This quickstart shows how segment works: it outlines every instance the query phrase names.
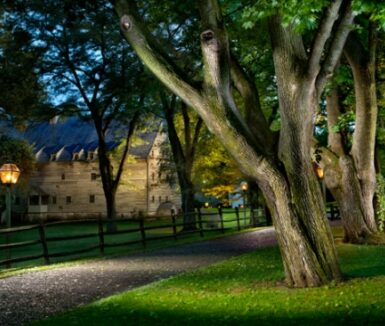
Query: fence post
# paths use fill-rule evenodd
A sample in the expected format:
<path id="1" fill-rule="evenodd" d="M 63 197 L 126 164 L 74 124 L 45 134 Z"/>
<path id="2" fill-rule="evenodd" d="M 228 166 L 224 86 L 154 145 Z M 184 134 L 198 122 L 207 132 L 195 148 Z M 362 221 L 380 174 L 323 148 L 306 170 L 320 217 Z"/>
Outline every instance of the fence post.
<path id="1" fill-rule="evenodd" d="M 250 210 L 251 217 L 252 227 L 257 227 L 259 223 L 260 216 L 260 212 L 259 208 L 253 209 L 254 208 L 250 208 L 251 212 Z"/>
<path id="2" fill-rule="evenodd" d="M 104 254 L 105 243 L 104 240 L 104 233 L 103 222 L 101 214 L 100 213 L 98 220 L 98 228 L 99 244 L 100 252 L 103 256 Z"/>
<path id="3" fill-rule="evenodd" d="M 7 248 L 6 253 L 6 258 L 7 260 L 11 259 L 11 249 L 9 248 Z M 7 232 L 5 236 L 6 244 L 9 245 L 10 243 L 10 234 L 8 233 Z M 10 268 L 12 267 L 10 262 L 7 262 L 6 264 L 6 268 Z"/>
<path id="4" fill-rule="evenodd" d="M 200 236 L 203 237 L 204 237 L 203 229 L 202 216 L 201 210 L 199 206 L 198 208 L 198 223 L 200 231 Z"/>
<path id="5" fill-rule="evenodd" d="M 45 233 L 44 225 L 45 224 L 41 223 L 39 225 L 39 230 L 40 240 L 42 245 L 43 253 L 45 264 L 50 264 L 49 257 L 48 248 Z"/>
<path id="6" fill-rule="evenodd" d="M 171 210 L 172 225 L 173 231 L 173 235 L 175 240 L 177 240 L 177 236 L 176 221 L 175 211 L 173 210 Z"/>
<path id="7" fill-rule="evenodd" d="M 144 249 L 146 246 L 146 238 L 144 226 L 144 218 L 140 218 L 139 221 L 140 230 L 141 234 L 142 242 Z"/>
<path id="8" fill-rule="evenodd" d="M 220 218 L 221 228 L 221 232 L 224 233 L 224 223 L 223 218 L 222 207 L 220 206 L 218 207 L 218 211 Z"/>
<path id="9" fill-rule="evenodd" d="M 235 212 L 236 216 L 237 226 L 238 231 L 240 231 L 241 228 L 240 225 L 239 209 L 238 207 L 235 207 Z"/>

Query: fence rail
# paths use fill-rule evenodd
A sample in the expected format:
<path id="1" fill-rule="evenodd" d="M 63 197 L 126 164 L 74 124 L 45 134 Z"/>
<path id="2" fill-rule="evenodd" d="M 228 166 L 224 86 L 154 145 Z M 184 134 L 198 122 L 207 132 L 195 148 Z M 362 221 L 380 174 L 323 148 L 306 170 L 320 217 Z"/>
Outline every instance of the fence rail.
<path id="1" fill-rule="evenodd" d="M 244 228 L 255 227 L 266 223 L 262 210 L 241 209 L 223 210 L 219 208 L 216 212 L 199 209 L 195 212 L 184 215 L 194 222 L 188 223 L 183 223 L 183 216 L 174 214 L 166 221 L 157 219 L 119 220 L 113 221 L 121 227 L 128 223 L 129 228 L 116 230 L 108 229 L 112 222 L 106 219 L 87 219 L 51 222 L 0 230 L 0 240 L 6 243 L 0 243 L 0 252 L 4 252 L 0 265 L 9 268 L 15 263 L 43 259 L 45 264 L 49 264 L 53 258 L 77 255 L 98 250 L 100 254 L 104 254 L 106 248 L 141 245 L 144 249 L 149 241 L 168 239 L 177 239 L 192 234 L 199 234 L 201 238 L 208 232 L 215 231 L 223 233 L 227 230 L 240 230 Z M 50 229 L 64 226 L 77 226 L 75 225 L 96 227 L 94 231 L 65 235 L 49 235 Z M 9 237 L 18 233 L 22 238 L 25 233 L 38 230 L 37 237 L 28 240 L 11 242 Z M 11 257 L 11 249 L 34 247 L 34 254 Z M 70 250 L 66 246 L 73 240 L 96 239 L 92 243 L 88 243 Z M 328 205 L 327 213 L 330 219 L 338 218 L 338 208 L 334 205 Z M 52 250 L 51 245 L 59 245 L 59 251 Z M 129 234 L 137 237 L 129 239 Z M 123 235 L 128 237 L 118 241 Z M 40 245 L 40 249 L 35 248 Z M 80 227 L 75 230 L 79 231 Z"/>

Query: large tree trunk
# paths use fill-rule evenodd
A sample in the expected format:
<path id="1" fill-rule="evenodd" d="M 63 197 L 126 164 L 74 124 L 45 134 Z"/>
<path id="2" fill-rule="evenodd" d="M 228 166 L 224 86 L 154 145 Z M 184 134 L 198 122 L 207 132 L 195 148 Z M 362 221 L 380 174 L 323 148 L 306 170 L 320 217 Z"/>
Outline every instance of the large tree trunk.
<path id="1" fill-rule="evenodd" d="M 261 159 L 250 147 L 240 133 L 226 124 L 223 116 L 219 114 L 206 122 L 216 121 L 213 131 L 222 143 L 227 145 L 229 151 L 237 161 L 243 172 L 258 183 L 263 193 L 271 212 L 284 265 L 287 285 L 294 287 L 310 287 L 319 286 L 333 280 L 340 280 L 341 276 L 333 239 L 324 209 L 322 196 L 308 156 L 305 161 L 298 160 L 301 169 L 296 164 L 287 176 L 278 170 L 274 163 L 266 159 Z M 298 158 L 300 153 L 293 147 L 292 155 Z M 286 152 L 289 148 L 283 148 Z"/>
<path id="2" fill-rule="evenodd" d="M 290 191 L 290 186 L 285 182 L 283 178 L 272 178 L 273 182 L 271 183 L 272 189 L 268 187 L 262 187 L 268 206 L 271 211 L 285 270 L 286 280 L 289 286 L 300 287 L 318 286 L 326 283 L 332 280 L 340 280 L 341 276 L 337 259 L 334 248 L 333 241 L 328 224 L 321 220 L 318 224 L 322 226 L 318 230 L 314 224 L 313 229 L 306 228 L 303 220 L 315 217 L 292 203 L 292 194 Z"/>
<path id="3" fill-rule="evenodd" d="M 310 158 L 312 136 L 313 128 L 312 121 L 318 97 L 314 76 L 309 76 L 307 71 L 303 69 L 307 60 L 305 51 L 298 35 L 282 28 L 279 17 L 275 17 L 270 20 L 269 28 L 271 36 L 275 69 L 277 77 L 279 101 L 281 116 L 281 129 L 279 145 L 279 157 L 284 166 L 290 192 L 289 196 L 292 208 L 290 221 L 297 219 L 298 226 L 294 224 L 293 227 L 303 234 L 303 247 L 309 246 L 313 249 L 307 253 L 303 253 L 302 257 L 308 261 L 310 273 L 309 280 L 304 280 L 301 285 L 316 285 L 323 284 L 328 280 L 341 278 L 333 240 L 326 216 L 322 193 L 314 174 Z M 291 255 L 298 243 L 292 241 L 284 245 L 288 247 L 284 255 Z M 290 235 L 290 231 L 282 227 L 285 233 Z M 284 214 L 279 211 L 275 214 Z M 299 270 L 300 266 L 294 267 Z M 296 284 L 301 280 L 296 280 Z M 276 226 L 277 230 L 281 228 Z"/>

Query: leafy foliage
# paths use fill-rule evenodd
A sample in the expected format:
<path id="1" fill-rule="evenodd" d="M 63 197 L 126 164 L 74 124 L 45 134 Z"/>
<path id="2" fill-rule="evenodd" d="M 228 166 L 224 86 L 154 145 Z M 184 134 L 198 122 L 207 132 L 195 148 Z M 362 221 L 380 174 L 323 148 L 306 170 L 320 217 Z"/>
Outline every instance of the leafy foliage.
<path id="1" fill-rule="evenodd" d="M 0 166 L 8 161 L 10 161 L 18 166 L 22 172 L 20 181 L 23 187 L 23 180 L 26 180 L 34 167 L 35 159 L 32 146 L 25 142 L 27 141 L 10 138 L 4 135 L 0 135 Z"/>
<path id="2" fill-rule="evenodd" d="M 364 13 L 368 15 L 371 21 L 373 21 L 377 23 L 384 31 L 385 29 L 385 9 L 384 5 L 382 1 L 374 0 L 357 0 L 353 1 L 353 6 L 354 10 L 358 13 Z"/>
<path id="3" fill-rule="evenodd" d="M 354 129 L 355 113 L 351 111 L 341 114 L 338 118 L 337 124 L 333 126 L 332 131 L 338 133 L 351 133 Z"/>
<path id="4" fill-rule="evenodd" d="M 234 191 L 234 185 L 239 184 L 239 180 L 243 178 L 243 176 L 233 159 L 229 155 L 221 144 L 217 141 L 215 137 L 210 134 L 205 129 L 205 133 L 203 136 L 200 144 L 196 161 L 193 172 L 195 183 L 200 190 L 206 195 L 211 195 L 223 200 L 228 198 L 228 193 Z"/>
<path id="5" fill-rule="evenodd" d="M 25 119 L 41 117 L 48 108 L 44 104 L 46 97 L 41 80 L 36 72 L 36 66 L 41 58 L 41 52 L 39 48 L 33 45 L 33 39 L 32 35 L 22 28 L 17 26 L 15 29 L 9 21 L 4 18 L 0 20 L 0 117 L 2 116 L 13 120 L 15 124 L 21 124 Z"/>
<path id="6" fill-rule="evenodd" d="M 351 148 L 352 144 L 352 141 L 355 123 L 355 114 L 352 110 L 342 114 L 338 117 L 337 124 L 336 123 L 333 127 L 332 125 L 332 131 L 336 133 L 340 133 L 347 148 Z"/>
<path id="7" fill-rule="evenodd" d="M 258 2 L 245 8 L 243 15 L 243 27 L 246 29 L 252 28 L 255 24 L 255 22 L 266 18 L 278 11 L 282 12 L 283 22 L 286 26 L 290 25 L 296 28 L 297 31 L 302 32 L 310 29 L 314 29 L 317 25 L 320 13 L 329 2 L 326 0 L 315 0 L 307 1 L 293 0 L 287 1 L 277 0 L 273 1 L 263 0 Z"/>
<path id="8" fill-rule="evenodd" d="M 379 230 L 383 232 L 384 230 L 385 232 L 385 179 L 381 174 L 377 174 L 377 187 L 376 191 L 377 205 L 376 212 Z"/>

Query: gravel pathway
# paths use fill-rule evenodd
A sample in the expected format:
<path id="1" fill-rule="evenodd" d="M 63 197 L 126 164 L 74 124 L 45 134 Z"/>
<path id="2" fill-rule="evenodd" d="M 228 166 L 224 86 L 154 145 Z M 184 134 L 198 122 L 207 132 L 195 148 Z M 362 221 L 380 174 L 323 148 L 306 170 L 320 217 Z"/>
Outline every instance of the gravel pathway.
<path id="1" fill-rule="evenodd" d="M 261 247 L 270 246 L 276 244 L 274 230 L 271 228 L 263 230 L 228 236 L 223 238 L 174 247 L 117 258 L 98 260 L 93 262 L 43 271 L 34 272 L 18 276 L 0 279 L 0 324 L 5 326 L 22 325 L 96 300 L 110 295 L 137 287 L 187 271 L 212 264 L 234 256 L 249 252 Z"/>

